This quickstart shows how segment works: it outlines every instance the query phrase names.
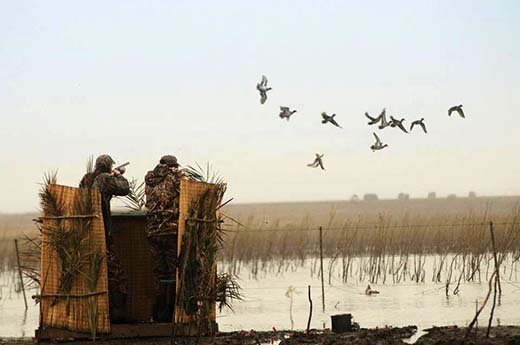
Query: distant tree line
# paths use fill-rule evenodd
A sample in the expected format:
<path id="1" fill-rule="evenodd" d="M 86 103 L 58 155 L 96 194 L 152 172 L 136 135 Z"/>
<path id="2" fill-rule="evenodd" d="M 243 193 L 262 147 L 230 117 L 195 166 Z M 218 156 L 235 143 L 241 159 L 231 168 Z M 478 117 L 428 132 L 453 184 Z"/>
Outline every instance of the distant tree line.
<path id="1" fill-rule="evenodd" d="M 367 193 L 363 195 L 363 201 L 375 201 L 379 200 L 378 194 L 374 193 Z M 397 199 L 403 201 L 410 200 L 410 194 L 402 192 L 398 194 Z M 436 192 L 429 192 L 427 195 L 427 199 L 432 200 L 437 199 Z M 357 194 L 353 194 L 350 199 L 350 201 L 355 202 L 359 202 L 360 198 Z M 477 198 L 477 193 L 471 190 L 468 194 L 468 198 Z M 457 198 L 456 194 L 452 193 L 447 195 L 446 199 L 452 200 Z"/>

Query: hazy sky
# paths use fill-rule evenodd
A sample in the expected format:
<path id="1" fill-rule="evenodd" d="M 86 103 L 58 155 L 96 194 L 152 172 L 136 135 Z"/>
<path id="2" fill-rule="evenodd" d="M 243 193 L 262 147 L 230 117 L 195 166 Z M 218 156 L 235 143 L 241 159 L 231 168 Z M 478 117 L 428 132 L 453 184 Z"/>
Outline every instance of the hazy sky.
<path id="1" fill-rule="evenodd" d="M 402 191 L 418 197 L 430 192 L 466 194 L 473 189 L 479 194 L 520 194 L 520 168 L 518 134 L 520 123 L 520 2 L 516 1 L 384 1 L 376 2 L 324 1 L 87 1 L 5 1 L 0 8 L 0 212 L 36 211 L 38 185 L 45 171 L 59 168 L 59 183 L 76 185 L 84 172 L 87 157 L 109 152 L 117 162 L 132 161 L 127 174 L 141 179 L 162 154 L 176 154 L 181 163 L 211 162 L 229 182 L 229 195 L 235 202 L 346 199 L 354 193 L 376 192 L 382 197 L 394 197 Z M 370 152 L 373 127 L 367 127 L 363 112 L 378 113 L 385 106 L 388 114 L 414 119 L 424 117 L 430 132 L 427 136 L 418 131 L 407 136 L 396 129 L 386 129 L 379 134 L 390 147 L 377 153 Z M 255 86 L 264 73 L 273 88 L 265 105 L 260 105 Z M 344 129 L 321 125 L 320 112 L 334 112 Z M 323 152 L 326 172 L 306 167 L 316 152 Z M 278 118 L 280 104 L 299 109 L 289 123 Z M 448 107 L 462 102 L 468 118 L 447 117 Z"/>

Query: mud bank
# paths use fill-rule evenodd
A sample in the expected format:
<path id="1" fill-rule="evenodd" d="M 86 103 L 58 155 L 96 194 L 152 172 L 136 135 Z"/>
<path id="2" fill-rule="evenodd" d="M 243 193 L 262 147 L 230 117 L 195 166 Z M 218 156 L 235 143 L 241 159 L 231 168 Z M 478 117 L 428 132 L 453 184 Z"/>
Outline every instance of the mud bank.
<path id="1" fill-rule="evenodd" d="M 266 332 L 246 331 L 219 333 L 215 337 L 187 338 L 179 338 L 174 342 L 179 345 L 195 344 L 206 345 L 250 345 L 269 344 L 292 345 L 399 345 L 409 344 L 409 340 L 417 331 L 415 325 L 397 328 L 363 329 L 355 332 L 336 334 L 328 330 L 312 330 L 309 334 L 299 331 L 276 331 Z M 520 326 L 500 326 L 492 328 L 489 339 L 485 337 L 487 329 L 481 328 L 475 330 L 465 339 L 466 328 L 453 327 L 432 327 L 414 343 L 418 345 L 455 345 L 459 344 L 470 345 L 520 345 Z M 96 340 L 96 344 L 103 345 L 170 345 L 170 338 L 144 338 L 138 339 Z M 19 345 L 27 345 L 37 343 L 29 338 L 0 338 L 0 345 L 14 344 Z M 77 341 L 73 342 L 63 339 L 53 342 L 65 345 L 91 345 L 92 341 Z"/>
<path id="2" fill-rule="evenodd" d="M 368 329 L 362 329 L 358 331 L 338 334 L 329 331 L 319 332 L 310 332 L 310 334 L 301 333 L 301 332 L 293 334 L 290 338 L 285 339 L 280 342 L 280 345 L 321 344 L 325 345 L 346 344 L 366 345 L 379 344 L 399 345 L 404 344 L 403 339 L 409 338 L 415 334 L 417 330 L 417 326 L 406 326 L 408 327 L 394 328 Z"/>
<path id="3" fill-rule="evenodd" d="M 292 344 L 374 344 L 379 342 L 381 344 L 404 344 L 400 339 L 408 338 L 416 332 L 417 328 L 413 325 L 408 327 L 379 329 L 362 329 L 358 331 L 340 334 L 336 334 L 328 330 L 312 330 L 308 333 L 300 331 L 248 331 L 226 332 L 218 333 L 215 337 L 185 338 L 176 338 L 175 343 L 179 345 L 191 344 L 210 345 L 247 345 L 270 344 L 281 344 L 285 345 Z M 141 338 L 139 339 L 119 339 L 107 340 L 97 339 L 95 343 L 99 345 L 135 345 L 139 344 L 154 345 L 170 345 L 170 338 Z M 28 345 L 36 343 L 33 339 L 25 338 L 0 338 L 0 345 L 14 344 L 19 345 Z M 53 342 L 65 345 L 91 345 L 92 341 L 69 341 L 66 339 L 57 339 Z M 50 344 L 43 342 L 39 344 Z"/>
<path id="4" fill-rule="evenodd" d="M 465 328 L 451 327 L 435 327 L 425 330 L 428 333 L 424 335 L 415 343 L 418 345 L 456 345 L 460 344 L 471 345 L 520 345 L 520 326 L 499 326 L 491 328 L 489 338 L 486 337 L 486 328 L 473 329 L 466 339 L 465 336 L 467 329 Z"/>

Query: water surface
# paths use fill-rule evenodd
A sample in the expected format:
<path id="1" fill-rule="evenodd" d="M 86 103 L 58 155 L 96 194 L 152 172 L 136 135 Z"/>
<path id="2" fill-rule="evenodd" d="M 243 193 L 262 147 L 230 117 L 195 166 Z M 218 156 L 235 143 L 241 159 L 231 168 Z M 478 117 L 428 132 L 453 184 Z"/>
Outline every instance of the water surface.
<path id="1" fill-rule="evenodd" d="M 485 297 L 488 287 L 487 283 L 463 283 L 457 296 L 445 297 L 444 284 L 406 282 L 398 284 L 372 285 L 373 289 L 379 290 L 380 294 L 376 296 L 365 296 L 366 283 L 354 283 L 344 284 L 337 278 L 332 278 L 332 285 L 325 283 L 325 312 L 323 312 L 320 280 L 316 276 L 310 277 L 310 262 L 292 271 L 279 274 L 269 273 L 261 274 L 258 279 L 250 279 L 246 273 L 240 281 L 245 299 L 234 303 L 234 312 L 225 310 L 217 315 L 220 331 L 247 330 L 270 330 L 274 327 L 278 329 L 305 329 L 309 313 L 307 286 L 311 284 L 311 294 L 313 305 L 312 328 L 330 328 L 330 315 L 350 312 L 362 327 L 375 327 L 416 325 L 420 328 L 427 328 L 432 326 L 453 325 L 466 326 L 474 316 L 476 299 L 481 302 Z M 17 277 L 15 272 L 5 272 L 0 274 L 0 336 L 21 337 L 32 337 L 38 324 L 38 308 L 30 298 L 36 291 L 27 291 L 29 307 L 25 312 L 22 294 L 16 291 Z M 495 316 L 501 325 L 520 324 L 520 283 L 503 278 L 502 284 L 503 291 L 501 303 L 496 309 Z M 291 326 L 290 299 L 286 294 L 289 286 L 294 287 L 292 318 L 294 322 Z M 484 310 L 479 321 L 481 325 L 487 324 L 490 305 Z M 248 272 L 247 265 L 241 272 Z"/>

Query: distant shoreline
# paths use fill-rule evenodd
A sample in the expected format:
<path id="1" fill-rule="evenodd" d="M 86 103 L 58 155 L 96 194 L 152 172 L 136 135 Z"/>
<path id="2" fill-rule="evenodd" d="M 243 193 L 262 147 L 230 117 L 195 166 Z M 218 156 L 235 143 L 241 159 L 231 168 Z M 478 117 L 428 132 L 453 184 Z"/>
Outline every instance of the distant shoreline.
<path id="1" fill-rule="evenodd" d="M 359 195 L 359 200 L 345 199 L 335 199 L 313 200 L 279 201 L 247 201 L 239 202 L 241 201 L 234 202 L 232 201 L 229 207 L 238 206 L 259 205 L 288 204 L 310 204 L 315 203 L 319 204 L 334 203 L 346 203 L 369 202 L 401 202 L 405 201 L 409 202 L 420 201 L 433 201 L 460 200 L 475 200 L 484 201 L 482 200 L 490 201 L 502 199 L 517 199 L 520 203 L 520 195 L 485 195 L 473 197 L 463 196 L 456 196 L 451 199 L 449 195 L 443 196 L 438 196 L 434 198 L 422 197 L 411 197 L 406 200 L 395 198 L 379 198 L 376 200 L 363 200 L 363 195 Z M 9 216 L 38 215 L 40 212 L 32 211 L 8 212 L 0 211 L 0 218 L 3 216 Z M 125 209 L 122 207 L 118 207 L 114 209 Z M 378 194 L 376 193 L 366 193 L 369 194 Z"/>
<path id="2" fill-rule="evenodd" d="M 479 196 L 475 197 L 461 196 L 457 196 L 453 199 L 451 199 L 447 196 L 438 196 L 432 199 L 426 197 L 420 198 L 415 198 L 411 197 L 407 200 L 403 200 L 396 198 L 379 198 L 376 200 L 371 200 L 366 202 L 375 202 L 408 201 L 412 202 L 415 201 L 433 201 L 458 200 L 479 200 L 514 199 L 518 199 L 520 202 L 520 195 L 506 195 L 502 196 L 498 195 L 493 195 L 491 196 Z M 350 199 L 341 199 L 319 200 L 309 200 L 287 201 L 269 201 L 247 202 L 238 202 L 230 204 L 233 205 L 255 205 L 278 204 L 297 204 L 320 203 L 346 203 L 365 202 L 361 195 L 359 200 L 355 201 Z"/>

